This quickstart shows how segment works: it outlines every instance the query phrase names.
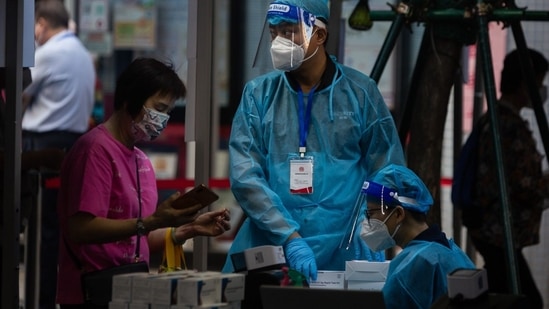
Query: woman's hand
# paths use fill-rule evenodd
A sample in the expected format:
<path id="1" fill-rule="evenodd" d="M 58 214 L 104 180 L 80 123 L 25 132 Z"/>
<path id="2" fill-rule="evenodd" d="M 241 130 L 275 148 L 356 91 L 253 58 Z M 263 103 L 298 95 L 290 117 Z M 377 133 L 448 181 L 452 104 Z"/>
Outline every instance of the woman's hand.
<path id="1" fill-rule="evenodd" d="M 179 226 L 180 227 L 175 228 L 175 235 L 172 235 L 172 239 L 175 245 L 183 245 L 187 239 L 190 239 L 196 236 L 218 236 L 231 228 L 230 223 L 230 213 L 226 208 L 221 210 L 213 211 L 203 213 L 197 216 L 193 222 Z M 164 250 L 165 238 L 166 229 L 159 229 L 148 234 L 149 246 L 150 252 L 159 252 Z"/>
<path id="2" fill-rule="evenodd" d="M 180 192 L 176 192 L 166 199 L 166 200 L 159 204 L 155 212 L 150 216 L 144 219 L 145 226 L 150 230 L 166 227 L 185 225 L 194 222 L 197 218 L 198 211 L 204 207 L 204 206 L 197 202 L 196 204 L 182 208 L 174 208 L 173 205 L 176 200 L 181 196 Z"/>
<path id="3" fill-rule="evenodd" d="M 230 229 L 230 211 L 225 209 L 207 212 L 200 214 L 193 222 L 181 226 L 176 229 L 176 236 L 175 234 L 176 243 L 183 243 L 187 239 L 197 236 L 217 236 Z"/>
<path id="4" fill-rule="evenodd" d="M 217 236 L 230 229 L 230 213 L 228 209 L 222 209 L 222 210 L 206 212 L 198 216 L 191 224 L 195 233 L 194 237 L 195 236 Z"/>

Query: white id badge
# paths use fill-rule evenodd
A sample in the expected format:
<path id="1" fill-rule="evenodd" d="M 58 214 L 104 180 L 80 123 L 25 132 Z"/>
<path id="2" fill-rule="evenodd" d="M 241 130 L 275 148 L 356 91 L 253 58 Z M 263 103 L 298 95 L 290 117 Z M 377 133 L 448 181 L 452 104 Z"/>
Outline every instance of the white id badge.
<path id="1" fill-rule="evenodd" d="M 313 194 L 313 158 L 309 156 L 303 157 L 290 159 L 290 192 L 293 194 Z"/>

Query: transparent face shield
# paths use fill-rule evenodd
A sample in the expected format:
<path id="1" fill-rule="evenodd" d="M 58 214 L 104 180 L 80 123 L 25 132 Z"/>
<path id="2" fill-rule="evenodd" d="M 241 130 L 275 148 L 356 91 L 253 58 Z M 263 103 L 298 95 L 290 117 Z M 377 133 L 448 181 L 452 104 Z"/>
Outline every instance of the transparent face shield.
<path id="1" fill-rule="evenodd" d="M 389 188 L 374 182 L 365 181 L 358 195 L 353 208 L 351 219 L 348 223 L 344 235 L 340 242 L 339 248 L 349 249 L 359 224 L 359 219 L 364 211 L 365 215 L 367 219 L 374 211 L 380 211 L 384 214 L 388 211 L 390 205 L 398 204 L 398 196 L 397 192 Z M 367 204 L 368 200 L 379 202 L 380 208 L 368 209 Z"/>
<path id="2" fill-rule="evenodd" d="M 314 32 L 314 26 L 325 27 L 325 24 L 310 13 L 296 6 L 284 4 L 270 3 L 262 33 L 254 60 L 253 67 L 264 69 L 268 67 L 286 71 L 290 71 L 299 67 L 303 61 L 305 61 L 310 42 Z"/>

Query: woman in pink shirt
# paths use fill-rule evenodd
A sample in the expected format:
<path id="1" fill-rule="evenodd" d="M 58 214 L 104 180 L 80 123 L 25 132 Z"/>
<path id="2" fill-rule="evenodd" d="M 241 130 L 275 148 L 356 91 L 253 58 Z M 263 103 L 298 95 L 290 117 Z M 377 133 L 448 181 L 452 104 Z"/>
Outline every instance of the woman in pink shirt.
<path id="1" fill-rule="evenodd" d="M 195 236 L 217 236 L 230 228 L 228 210 L 206 212 L 197 217 L 197 213 L 203 206 L 199 204 L 184 208 L 174 207 L 174 201 L 181 195 L 178 191 L 159 204 L 154 170 L 148 157 L 135 144 L 141 141 L 149 141 L 159 136 L 165 127 L 176 100 L 185 97 L 186 87 L 171 66 L 150 58 L 141 58 L 133 61 L 119 77 L 116 85 L 113 114 L 106 122 L 97 126 L 80 138 L 67 153 L 60 173 L 61 181 L 58 204 L 58 213 L 61 231 L 57 299 L 62 308 L 83 308 L 84 301 L 80 279 L 82 273 L 140 261 L 149 261 L 149 252 L 163 250 L 165 228 L 175 227 L 174 240 L 180 242 Z"/>

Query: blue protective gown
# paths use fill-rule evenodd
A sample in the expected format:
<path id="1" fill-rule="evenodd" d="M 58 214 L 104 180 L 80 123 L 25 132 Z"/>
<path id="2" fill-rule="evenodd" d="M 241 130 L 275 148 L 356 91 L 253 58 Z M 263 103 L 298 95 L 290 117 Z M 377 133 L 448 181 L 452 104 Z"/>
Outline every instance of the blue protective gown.
<path id="1" fill-rule="evenodd" d="M 460 268 L 475 269 L 476 267 L 466 254 L 450 239 L 448 241 L 449 247 L 438 242 L 422 240 L 412 240 L 390 263 L 386 282 L 383 289 L 385 304 L 387 309 L 418 308 L 430 308 L 434 302 L 447 293 L 447 275 L 455 270 Z"/>
<path id="2" fill-rule="evenodd" d="M 290 86 L 290 81 L 283 71 L 275 71 L 252 80 L 246 84 L 239 107 L 234 116 L 229 145 L 231 190 L 247 217 L 239 230 L 230 249 L 223 271 L 233 272 L 230 255 L 259 245 L 283 245 L 289 236 L 296 230 L 313 250 L 319 270 L 344 270 L 345 261 L 354 259 L 373 260 L 383 260 L 383 255 L 369 250 L 356 233 L 349 250 L 338 249 L 347 225 L 351 220 L 352 210 L 364 180 L 371 178 L 375 172 L 390 163 L 405 164 L 403 153 L 393 119 L 374 81 L 360 72 L 336 63 L 334 59 L 328 59 L 329 65 L 334 73 L 329 77 L 328 86 L 316 91 L 312 99 L 312 114 L 306 142 L 306 155 L 314 157 L 313 182 L 313 194 L 290 194 L 290 157 L 298 155 L 299 139 L 298 93 Z"/>

